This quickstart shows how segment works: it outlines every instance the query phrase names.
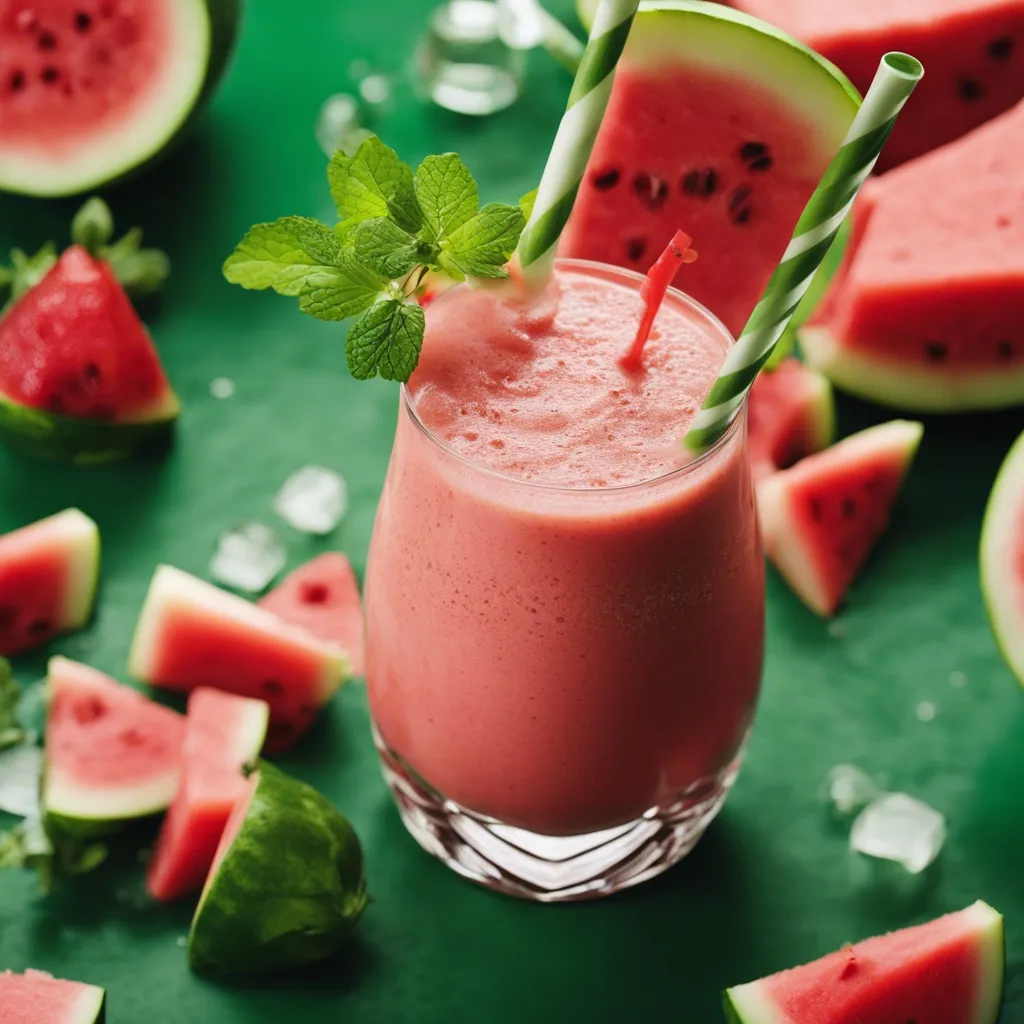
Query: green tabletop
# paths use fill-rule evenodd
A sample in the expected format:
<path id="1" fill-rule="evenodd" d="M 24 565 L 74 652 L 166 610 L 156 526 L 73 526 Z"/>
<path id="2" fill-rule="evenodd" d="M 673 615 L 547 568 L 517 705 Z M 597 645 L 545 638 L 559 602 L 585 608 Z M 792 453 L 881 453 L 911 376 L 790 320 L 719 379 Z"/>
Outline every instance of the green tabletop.
<path id="1" fill-rule="evenodd" d="M 365 843 L 373 901 L 346 956 L 324 967 L 225 987 L 190 975 L 182 947 L 192 906 L 147 904 L 136 851 L 44 898 L 29 873 L 0 875 L 0 968 L 35 967 L 109 988 L 109 1024 L 292 1021 L 398 1022 L 720 1020 L 718 989 L 824 954 L 842 943 L 986 900 L 1006 914 L 1009 967 L 1004 1024 L 1024 1021 L 1024 695 L 997 654 L 979 595 L 976 549 L 985 499 L 994 474 L 1023 418 L 1018 413 L 928 421 L 922 449 L 894 522 L 833 627 L 812 616 L 773 574 L 768 581 L 769 642 L 762 703 L 744 771 L 721 817 L 688 860 L 661 878 L 610 900 L 560 907 L 528 905 L 475 888 L 427 856 L 404 831 L 376 767 L 362 682 L 345 687 L 312 734 L 280 764 L 322 790 L 350 816 Z M 389 69 L 406 66 L 429 5 L 423 0 L 253 0 L 235 64 L 195 137 L 161 166 L 107 194 L 122 227 L 136 222 L 173 257 L 174 271 L 163 302 L 146 314 L 184 408 L 176 447 L 163 463 L 68 470 L 0 454 L 0 532 L 74 504 L 96 518 L 104 534 L 103 589 L 95 623 L 51 648 L 123 677 L 132 628 L 155 563 L 168 562 L 202 575 L 217 534 L 237 520 L 273 521 L 270 497 L 289 473 L 309 462 L 337 468 L 349 481 L 352 507 L 339 533 L 324 543 L 284 530 L 293 565 L 331 544 L 343 547 L 361 573 L 397 410 L 394 385 L 354 383 L 345 370 L 342 329 L 299 316 L 290 301 L 229 287 L 219 265 L 249 223 L 291 213 L 332 214 L 313 125 L 321 100 L 346 86 L 347 67 L 358 56 Z M 513 200 L 535 183 L 569 87 L 567 74 L 537 53 L 522 100 L 506 113 L 475 122 L 426 107 L 404 91 L 377 127 L 407 160 L 457 148 L 481 181 L 485 199 Z M 938 862 L 920 878 L 878 870 L 847 852 L 845 831 L 824 813 L 820 788 L 830 765 L 851 760 L 940 809 L 949 819 L 949 840 Z M 6 200 L 0 201 L 0 247 L 64 237 L 74 204 Z M 844 400 L 839 411 L 843 432 L 887 418 L 886 411 Z M 42 677 L 47 651 L 16 662 L 26 683 Z M 211 398 L 208 384 L 221 375 L 237 382 L 234 398 Z M 914 712 L 921 700 L 935 702 L 935 720 L 921 723 Z M 966 673 L 966 686 L 950 686 L 952 671 Z"/>

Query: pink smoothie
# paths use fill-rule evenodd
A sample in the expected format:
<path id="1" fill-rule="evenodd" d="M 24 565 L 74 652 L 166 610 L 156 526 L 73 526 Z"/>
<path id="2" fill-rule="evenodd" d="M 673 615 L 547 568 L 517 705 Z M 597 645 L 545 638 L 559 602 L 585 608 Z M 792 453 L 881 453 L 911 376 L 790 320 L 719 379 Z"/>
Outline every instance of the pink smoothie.
<path id="1" fill-rule="evenodd" d="M 659 315 L 639 373 L 620 366 L 639 318 L 638 278 L 620 271 L 565 260 L 557 275 L 558 293 L 530 309 L 491 290 L 457 289 L 430 305 L 422 360 L 406 392 L 371 549 L 367 586 L 369 691 L 373 717 L 385 743 L 438 791 L 466 808 L 539 833 L 562 835 L 593 831 L 634 820 L 649 809 L 670 806 L 688 787 L 721 774 L 735 757 L 747 730 L 759 685 L 763 640 L 763 565 L 742 421 L 706 458 L 690 466 L 679 442 L 724 356 L 728 338 L 717 324 L 671 292 Z"/>

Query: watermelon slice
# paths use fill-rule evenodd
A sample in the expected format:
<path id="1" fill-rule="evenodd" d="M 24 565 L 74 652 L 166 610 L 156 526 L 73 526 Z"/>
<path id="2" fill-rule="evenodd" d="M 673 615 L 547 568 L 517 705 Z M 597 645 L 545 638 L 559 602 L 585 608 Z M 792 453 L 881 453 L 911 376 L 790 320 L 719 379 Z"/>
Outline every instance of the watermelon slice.
<path id="1" fill-rule="evenodd" d="M 202 685 L 267 701 L 271 718 L 265 750 L 273 753 L 287 749 L 312 723 L 318 713 L 350 674 L 348 659 L 338 645 L 325 643 L 301 628 L 286 623 L 268 611 L 170 566 L 158 566 L 136 629 L 128 669 L 137 679 L 172 690 L 189 691 Z"/>
<path id="2" fill-rule="evenodd" d="M 181 784 L 164 822 L 147 875 L 147 890 L 156 900 L 169 901 L 201 890 L 214 860 L 217 847 L 233 808 L 248 790 L 243 768 L 255 764 L 266 735 L 270 708 L 263 701 L 241 697 L 206 688 L 193 690 L 189 698 Z"/>
<path id="3" fill-rule="evenodd" d="M 731 0 L 736 7 L 780 26 L 839 66 L 860 90 L 866 91 L 884 53 L 902 49 L 920 59 L 928 72 L 901 116 L 878 164 L 885 170 L 957 138 L 1005 110 L 1024 97 L 1024 7 L 1015 0 L 855 0 Z"/>
<path id="4" fill-rule="evenodd" d="M 185 717 L 92 668 L 61 657 L 53 657 L 48 666 L 49 701 L 46 726 L 45 761 L 42 801 L 46 814 L 59 822 L 101 827 L 165 810 L 171 803 L 179 784 L 185 727 Z"/>
<path id="5" fill-rule="evenodd" d="M 96 523 L 78 509 L 70 509 L 0 537 L 0 657 L 13 655 L 46 641 L 57 634 L 81 629 L 91 616 L 98 584 L 100 553 L 100 538 Z"/>
<path id="6" fill-rule="evenodd" d="M 5 1024 L 101 1024 L 105 1019 L 105 991 L 101 988 L 81 983 L 57 979 L 45 972 L 29 969 L 20 975 L 9 971 L 0 972 L 0 1020 Z"/>
<path id="7" fill-rule="evenodd" d="M 0 437 L 15 447 L 46 458 L 94 462 L 129 454 L 168 430 L 181 406 L 171 389 L 154 346 L 108 263 L 93 258 L 82 246 L 69 247 L 41 282 L 24 294 L 0 323 Z"/>
<path id="8" fill-rule="evenodd" d="M 260 606 L 272 612 L 285 621 L 304 628 L 320 638 L 340 645 L 347 653 L 352 674 L 361 677 L 365 672 L 365 628 L 362 604 L 357 581 L 348 559 L 341 552 L 328 552 L 317 557 L 288 575 L 277 587 L 259 601 Z"/>
<path id="9" fill-rule="evenodd" d="M 919 422 L 894 421 L 864 430 L 764 480 L 758 488 L 757 497 L 766 554 L 809 608 L 824 616 L 833 614 L 888 522 L 890 512 L 924 432 Z"/>
<path id="10" fill-rule="evenodd" d="M 1024 686 L 1024 434 L 1022 434 L 1008 453 L 991 492 L 983 524 L 980 560 L 982 588 L 993 630 L 1009 666 Z"/>
<path id="11" fill-rule="evenodd" d="M 715 313 L 735 335 L 741 330 L 786 247 L 803 208 L 844 137 L 859 105 L 855 91 L 838 71 L 807 48 L 771 26 L 720 5 L 690 0 L 644 0 L 632 27 L 597 141 L 560 247 L 560 255 L 593 259 L 646 272 L 674 232 L 681 228 L 694 238 L 701 259 L 677 272 L 676 284 Z"/>
<path id="12" fill-rule="evenodd" d="M 335 952 L 357 922 L 368 902 L 360 840 L 345 817 L 316 790 L 263 762 L 228 822 L 192 923 L 188 946 L 189 963 L 195 970 L 211 974 L 278 970 L 316 962 Z"/>
<path id="13" fill-rule="evenodd" d="M 963 911 L 949 914 L 922 925 L 865 940 L 810 963 L 728 990 L 725 995 L 727 1017 L 741 1024 L 967 1024 L 995 1024 L 1002 997 L 1005 957 L 1002 915 L 980 900 Z"/>
<path id="14" fill-rule="evenodd" d="M 818 310 L 798 333 L 805 357 L 843 389 L 877 402 L 913 410 L 950 411 L 1002 406 L 1024 402 L 1024 200 L 1019 169 L 1024 160 L 1024 103 L 960 140 L 868 183 L 854 209 L 853 238 L 843 266 Z"/>
<path id="15" fill-rule="evenodd" d="M 0 189 L 35 196 L 62 196 L 98 187 L 143 164 L 168 146 L 216 84 L 231 50 L 240 13 L 238 0 L 48 0 L 44 3 L 0 3 L 0 124 Z"/>
<path id="16" fill-rule="evenodd" d="M 760 373 L 752 386 L 748 402 L 748 442 L 754 479 L 757 484 L 778 470 L 787 468 L 806 456 L 826 448 L 833 442 L 835 429 L 835 412 L 832 390 L 827 378 L 792 358 L 786 358 L 774 371 Z"/>

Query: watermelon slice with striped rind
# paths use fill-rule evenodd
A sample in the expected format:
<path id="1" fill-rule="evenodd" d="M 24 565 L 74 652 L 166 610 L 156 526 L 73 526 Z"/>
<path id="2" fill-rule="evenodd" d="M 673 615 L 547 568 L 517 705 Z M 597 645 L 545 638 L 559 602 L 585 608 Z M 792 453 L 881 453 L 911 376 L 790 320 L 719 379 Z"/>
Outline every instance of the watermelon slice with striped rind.
<path id="1" fill-rule="evenodd" d="M 252 777 L 249 791 L 236 807 L 227 825 L 192 924 L 188 945 L 189 963 L 196 971 L 213 974 L 279 970 L 320 961 L 336 951 L 358 921 L 368 901 L 359 839 L 346 818 L 316 790 L 263 762 Z"/>
<path id="2" fill-rule="evenodd" d="M 993 631 L 1009 666 L 1024 686 L 1024 434 L 1021 434 L 1007 455 L 990 494 L 983 524 L 980 555 L 981 583 Z"/>
<path id="3" fill-rule="evenodd" d="M 766 554 L 797 594 L 813 610 L 824 617 L 833 614 L 889 520 L 890 513 L 921 440 L 923 429 L 920 423 L 896 420 L 861 431 L 763 481 L 758 487 L 757 498 Z"/>
<path id="4" fill-rule="evenodd" d="M 181 784 L 165 819 L 147 873 L 147 890 L 156 900 L 170 901 L 202 889 L 230 814 L 248 789 L 245 768 L 255 765 L 266 734 L 270 708 L 265 702 L 201 687 L 191 693 L 188 703 Z"/>
<path id="5" fill-rule="evenodd" d="M 78 509 L 69 509 L 0 537 L 0 655 L 13 655 L 37 645 L 58 634 L 80 629 L 91 617 L 99 578 L 100 538 L 97 524 Z"/>
<path id="6" fill-rule="evenodd" d="M 344 650 L 284 621 L 268 611 L 171 566 L 160 566 L 155 573 L 138 623 L 129 658 L 129 669 L 133 676 L 154 686 L 188 692 L 202 685 L 266 701 L 270 705 L 271 719 L 265 751 L 283 751 L 308 729 L 323 706 L 352 672 Z"/>
<path id="7" fill-rule="evenodd" d="M 980 900 L 963 911 L 846 947 L 819 960 L 729 990 L 725 993 L 726 1017 L 739 1024 L 938 1024 L 995 1024 L 1002 998 L 1005 953 L 1002 915 Z"/>
<path id="8" fill-rule="evenodd" d="M 105 993 L 103 989 L 92 985 L 58 979 L 45 972 L 29 969 L 20 975 L 9 971 L 0 972 L 0 1020 L 5 1024 L 102 1024 L 105 1020 Z"/>

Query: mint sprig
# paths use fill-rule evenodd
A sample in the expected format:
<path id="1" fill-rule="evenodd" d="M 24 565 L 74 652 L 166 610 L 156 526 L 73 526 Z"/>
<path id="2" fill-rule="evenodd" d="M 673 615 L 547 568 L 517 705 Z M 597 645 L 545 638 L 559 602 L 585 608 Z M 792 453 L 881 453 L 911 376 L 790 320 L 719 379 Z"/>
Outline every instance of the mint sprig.
<path id="1" fill-rule="evenodd" d="M 477 184 L 459 156 L 453 153 L 427 157 L 415 171 L 377 137 L 369 136 L 351 157 L 338 150 L 327 167 L 328 184 L 340 218 L 334 228 L 303 217 L 287 217 L 250 228 L 222 268 L 228 281 L 248 289 L 273 289 L 280 294 L 298 298 L 301 311 L 323 320 L 339 321 L 358 316 L 349 332 L 345 354 L 351 374 L 358 379 L 379 377 L 406 382 L 417 365 L 425 328 L 424 314 L 415 299 L 416 289 L 428 271 L 458 280 L 503 278 L 528 217 L 532 194 L 515 206 L 493 203 L 481 208 Z"/>

